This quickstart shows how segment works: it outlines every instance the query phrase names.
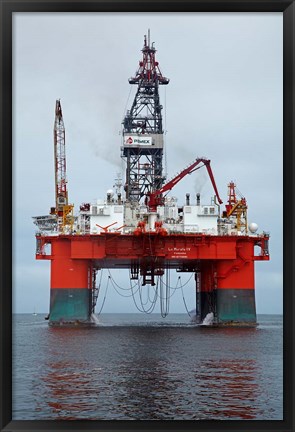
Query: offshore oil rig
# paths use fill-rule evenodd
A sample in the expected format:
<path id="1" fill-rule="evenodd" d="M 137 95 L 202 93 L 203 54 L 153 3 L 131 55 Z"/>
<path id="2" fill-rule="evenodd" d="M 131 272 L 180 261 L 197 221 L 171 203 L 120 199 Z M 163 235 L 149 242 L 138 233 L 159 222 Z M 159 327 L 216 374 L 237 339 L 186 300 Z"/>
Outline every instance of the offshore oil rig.
<path id="1" fill-rule="evenodd" d="M 128 269 L 130 280 L 137 281 L 142 290 L 152 286 L 156 294 L 171 279 L 163 277 L 173 270 L 194 275 L 196 299 L 196 323 L 204 323 L 209 315 L 213 318 L 210 323 L 216 326 L 256 326 L 254 268 L 254 261 L 269 261 L 269 233 L 257 234 L 258 227 L 255 223 L 247 224 L 247 200 L 240 194 L 232 180 L 228 185 L 228 200 L 223 209 L 209 160 L 200 156 L 168 182 L 163 174 L 164 134 L 162 122 L 162 107 L 159 95 L 159 87 L 169 83 L 169 79 L 163 76 L 156 60 L 156 50 L 148 35 L 144 39 L 141 61 L 135 76 L 129 79 L 129 84 L 138 86 L 131 108 L 127 112 L 123 121 L 121 155 L 126 167 L 126 180 L 116 179 L 115 190 L 108 190 L 104 200 L 81 204 L 78 214 L 74 215 L 74 206 L 69 203 L 66 172 L 65 131 L 61 103 L 56 100 L 54 130 L 55 189 L 55 206 L 50 208 L 50 214 L 32 218 L 37 226 L 36 239 L 36 260 L 51 260 L 50 309 L 48 317 L 50 325 L 76 325 L 91 324 L 91 317 L 94 312 L 98 294 L 97 273 L 103 269 Z M 203 204 L 199 193 L 192 199 L 187 193 L 184 205 L 178 206 L 176 198 L 167 195 L 182 178 L 203 167 L 206 169 L 212 184 L 214 194 L 209 204 Z M 255 245 L 259 247 L 256 255 Z"/>

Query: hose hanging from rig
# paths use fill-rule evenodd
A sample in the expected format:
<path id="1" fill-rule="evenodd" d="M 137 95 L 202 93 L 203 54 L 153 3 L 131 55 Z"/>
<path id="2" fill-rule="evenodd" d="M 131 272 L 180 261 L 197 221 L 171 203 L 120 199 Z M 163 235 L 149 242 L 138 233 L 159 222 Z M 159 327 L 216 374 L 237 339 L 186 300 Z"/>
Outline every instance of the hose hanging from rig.
<path id="1" fill-rule="evenodd" d="M 166 292 L 164 297 L 164 289 L 163 278 L 161 275 L 160 280 L 160 303 L 161 315 L 163 318 L 167 317 L 167 316 L 169 312 L 170 299 L 169 295 L 170 291 L 170 271 L 171 270 L 167 269 L 166 274 L 166 279 L 165 290 Z"/>
<path id="2" fill-rule="evenodd" d="M 186 311 L 191 319 L 192 317 L 189 311 L 188 310 L 187 306 L 184 296 L 183 286 L 185 285 L 179 285 L 181 286 L 182 296 L 184 304 Z M 179 280 L 181 280 L 181 278 L 179 275 Z"/>
<path id="3" fill-rule="evenodd" d="M 125 295 L 119 292 L 117 288 L 118 288 L 125 291 L 129 291 L 131 288 L 124 288 L 118 285 L 118 284 L 115 280 L 111 274 L 109 270 L 108 271 L 110 279 L 111 277 L 111 282 L 113 286 L 113 287 L 118 294 L 122 297 L 128 298 L 133 296 L 133 294 L 127 295 Z M 138 284 L 134 284 L 134 286 L 132 288 L 136 286 Z"/>
<path id="4" fill-rule="evenodd" d="M 155 307 L 157 299 L 157 288 L 156 286 L 155 294 L 154 298 L 148 310 L 145 310 L 142 301 L 141 297 L 141 293 L 140 289 L 142 289 L 142 284 L 140 287 L 140 281 L 138 281 L 138 286 L 139 296 L 141 301 L 141 305 L 142 309 L 138 306 L 136 301 L 135 296 L 133 292 L 133 288 L 131 287 L 133 298 L 134 303 L 137 309 L 141 312 L 148 314 L 152 313 Z"/>
<path id="5" fill-rule="evenodd" d="M 143 287 L 142 284 L 142 277 L 132 286 L 130 278 L 130 288 L 126 288 L 122 287 L 116 282 L 111 274 L 110 270 L 108 270 L 109 275 L 106 289 L 102 305 L 97 315 L 100 314 L 104 306 L 109 285 L 110 281 L 113 287 L 118 294 L 123 297 L 132 297 L 137 310 L 142 313 L 151 314 L 154 310 L 158 297 L 160 300 L 160 306 L 161 316 L 164 318 L 168 317 L 170 305 L 170 299 L 175 293 L 177 289 L 181 289 L 182 297 L 186 311 L 191 318 L 192 316 L 188 310 L 184 295 L 183 287 L 189 283 L 193 275 L 183 284 L 181 284 L 181 277 L 179 276 L 175 287 L 170 287 L 170 269 L 167 269 L 166 274 L 166 281 L 163 280 L 163 276 L 158 276 L 156 286 L 154 289 L 154 298 L 150 299 L 150 287 L 148 286 L 147 300 L 143 303 L 142 292 Z M 125 295 L 119 292 L 117 288 L 126 291 L 132 290 L 130 295 Z M 139 293 L 140 307 L 138 304 L 134 295 L 138 292 Z M 98 292 L 100 292 L 102 277 L 102 272 L 99 285 Z M 150 306 L 146 309 L 145 307 L 149 300 Z M 137 287 L 136 291 L 134 293 L 134 287 Z"/>
<path id="6" fill-rule="evenodd" d="M 99 314 L 101 313 L 105 303 L 107 293 L 109 285 L 110 277 L 109 275 L 108 280 L 105 293 L 103 301 L 100 309 L 98 313 L 94 313 L 97 315 L 101 315 Z M 100 287 L 99 288 L 100 290 Z"/>

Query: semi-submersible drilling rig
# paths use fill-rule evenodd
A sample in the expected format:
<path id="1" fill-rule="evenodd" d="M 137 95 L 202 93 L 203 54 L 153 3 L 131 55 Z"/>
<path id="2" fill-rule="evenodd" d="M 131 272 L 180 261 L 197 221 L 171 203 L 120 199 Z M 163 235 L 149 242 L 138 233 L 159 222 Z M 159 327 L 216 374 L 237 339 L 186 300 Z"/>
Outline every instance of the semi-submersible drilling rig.
<path id="1" fill-rule="evenodd" d="M 54 131 L 55 189 L 56 202 L 49 215 L 33 217 L 38 229 L 36 236 L 36 260 L 51 260 L 50 312 L 48 317 L 50 325 L 90 323 L 97 299 L 96 273 L 103 269 L 130 269 L 130 280 L 136 280 L 143 289 L 153 287 L 155 291 L 163 284 L 163 276 L 171 270 L 194 274 L 196 294 L 196 312 L 197 322 L 202 323 L 209 313 L 214 318 L 212 323 L 218 326 L 229 325 L 256 325 L 254 270 L 254 261 L 269 260 L 268 242 L 270 237 L 267 233 L 257 234 L 257 224 L 247 224 L 247 200 L 239 195 L 234 182 L 228 184 L 228 201 L 223 210 L 209 160 L 203 157 L 197 158 L 174 178 L 166 182 L 163 173 L 163 161 L 164 137 L 162 121 L 162 107 L 159 96 L 159 87 L 169 83 L 169 79 L 163 76 L 155 56 L 156 50 L 148 35 L 144 40 L 142 58 L 135 76 L 129 79 L 129 83 L 137 86 L 135 98 L 123 121 L 121 156 L 126 163 L 126 182 L 117 181 L 115 191 L 109 190 L 104 200 L 98 200 L 94 203 L 83 203 L 77 215 L 73 213 L 73 205 L 69 204 L 66 175 L 65 134 L 61 103 L 56 100 Z M 214 190 L 214 196 L 208 205 L 201 204 L 199 193 L 192 201 L 188 193 L 184 205 L 178 206 L 177 199 L 166 195 L 180 180 L 202 167 L 206 168 Z M 259 254 L 255 255 L 254 246 L 259 246 Z M 124 185 L 124 193 L 120 192 Z"/>

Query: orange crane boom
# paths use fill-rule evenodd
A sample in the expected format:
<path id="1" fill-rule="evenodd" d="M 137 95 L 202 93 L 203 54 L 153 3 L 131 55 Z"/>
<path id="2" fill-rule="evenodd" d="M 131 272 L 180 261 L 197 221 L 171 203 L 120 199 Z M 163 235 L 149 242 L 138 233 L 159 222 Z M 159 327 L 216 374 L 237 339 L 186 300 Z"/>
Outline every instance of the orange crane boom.
<path id="1" fill-rule="evenodd" d="M 170 181 L 164 185 L 159 189 L 147 194 L 147 204 L 150 210 L 155 212 L 158 205 L 163 205 L 163 198 L 162 194 L 169 191 L 182 179 L 187 175 L 190 174 L 203 166 L 206 166 L 207 170 L 209 176 L 216 196 L 220 205 L 222 201 L 219 195 L 213 174 L 210 164 L 210 160 L 203 158 L 197 158 L 194 162 L 182 171 Z M 198 166 L 201 162 L 204 165 Z"/>

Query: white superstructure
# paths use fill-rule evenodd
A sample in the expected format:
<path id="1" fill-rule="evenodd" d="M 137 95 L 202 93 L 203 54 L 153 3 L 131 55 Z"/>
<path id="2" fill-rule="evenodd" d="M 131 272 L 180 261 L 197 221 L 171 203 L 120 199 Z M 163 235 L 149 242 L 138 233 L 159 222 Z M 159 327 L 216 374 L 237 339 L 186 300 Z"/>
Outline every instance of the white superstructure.
<path id="1" fill-rule="evenodd" d="M 197 194 L 195 199 L 190 199 L 190 195 L 186 194 L 185 205 L 179 205 L 177 198 L 168 195 L 164 200 L 164 205 L 157 206 L 156 211 L 152 211 L 145 205 L 139 203 L 135 204 L 122 200 L 120 188 L 116 188 L 115 193 L 112 189 L 107 191 L 105 199 L 81 205 L 78 215 L 73 217 L 73 224 L 71 228 L 65 225 L 64 234 L 83 235 L 99 235 L 106 232 L 111 232 L 125 234 L 131 234 L 139 229 L 145 232 L 157 232 L 160 228 L 168 234 L 179 233 L 188 234 L 193 233 L 211 235 L 243 235 L 244 233 L 238 229 L 236 216 L 225 217 L 220 214 L 220 207 L 216 202 L 215 196 L 209 203 L 201 204 L 200 194 Z M 46 215 L 33 218 L 39 232 L 48 235 L 58 235 L 58 227 L 55 215 Z M 256 237 L 257 225 L 253 222 L 249 227 L 249 235 Z"/>

